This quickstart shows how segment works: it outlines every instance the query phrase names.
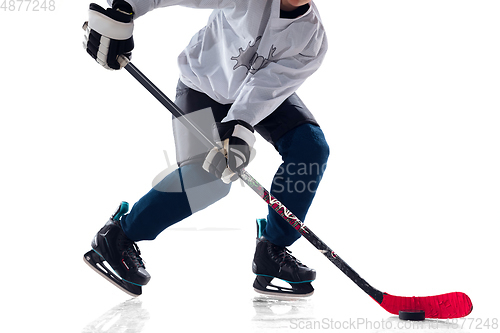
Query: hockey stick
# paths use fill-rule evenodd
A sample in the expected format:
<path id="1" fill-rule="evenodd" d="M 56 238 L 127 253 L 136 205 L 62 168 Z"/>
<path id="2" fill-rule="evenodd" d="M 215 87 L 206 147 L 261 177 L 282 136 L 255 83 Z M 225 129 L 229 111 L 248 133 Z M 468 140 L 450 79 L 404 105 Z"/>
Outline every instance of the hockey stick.
<path id="1" fill-rule="evenodd" d="M 466 317 L 472 310 L 472 302 L 466 294 L 460 292 L 456 292 L 433 296 L 417 297 L 408 297 L 394 296 L 377 290 L 362 278 L 343 260 L 317 236 L 298 218 L 279 201 L 273 196 L 256 180 L 244 169 L 239 174 L 240 178 L 255 192 L 275 211 L 296 230 L 313 245 L 358 286 L 387 311 L 396 315 L 401 311 L 413 312 L 424 311 L 426 318 L 434 318 L 445 319 Z M 202 142 L 209 148 L 213 148 L 215 144 L 208 138 L 187 118 L 183 117 L 184 113 L 143 74 L 132 64 L 132 63 L 127 61 L 126 70 L 137 80 Z"/>

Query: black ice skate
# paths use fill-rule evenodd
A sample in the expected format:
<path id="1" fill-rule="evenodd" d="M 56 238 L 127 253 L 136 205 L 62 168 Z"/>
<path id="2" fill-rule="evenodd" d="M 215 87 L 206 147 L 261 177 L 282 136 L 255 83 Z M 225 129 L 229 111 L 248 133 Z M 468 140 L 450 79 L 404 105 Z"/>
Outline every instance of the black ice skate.
<path id="1" fill-rule="evenodd" d="M 123 291 L 132 296 L 137 296 L 142 294 L 142 286 L 147 284 L 150 279 L 150 275 L 145 269 L 144 263 L 140 256 L 140 251 L 137 245 L 124 234 L 120 224 L 120 218 L 127 213 L 129 206 L 127 202 L 122 202 L 116 211 L 99 231 L 95 236 L 91 244 L 92 249 L 84 255 L 84 261 L 93 269 L 98 273 Z"/>
<path id="2" fill-rule="evenodd" d="M 257 220 L 257 228 L 258 232 L 256 249 L 252 266 L 252 270 L 257 276 L 253 285 L 255 291 L 263 294 L 293 297 L 306 297 L 312 295 L 314 291 L 311 282 L 316 278 L 316 271 L 308 267 L 295 258 L 287 248 L 274 245 L 262 236 L 262 231 L 265 227 L 267 221 L 264 218 Z M 292 287 L 290 288 L 274 285 L 270 282 L 275 278 L 277 278 L 288 283 Z"/>

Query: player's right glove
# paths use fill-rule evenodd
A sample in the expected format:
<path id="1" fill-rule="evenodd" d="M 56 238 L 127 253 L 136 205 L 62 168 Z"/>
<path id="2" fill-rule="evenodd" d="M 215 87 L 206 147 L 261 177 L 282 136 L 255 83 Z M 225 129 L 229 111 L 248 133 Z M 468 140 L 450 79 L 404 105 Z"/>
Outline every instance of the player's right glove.
<path id="1" fill-rule="evenodd" d="M 216 123 L 214 129 L 214 138 L 218 146 L 209 151 L 203 164 L 203 169 L 213 174 L 218 178 L 222 179 L 224 183 L 228 184 L 238 179 L 238 172 L 249 164 L 255 152 L 253 148 L 255 141 L 254 130 L 251 125 L 241 120 L 235 120 L 223 123 Z"/>
<path id="2" fill-rule="evenodd" d="M 84 38 L 84 47 L 89 54 L 101 65 L 107 69 L 114 70 L 120 69 L 127 64 L 119 59 L 120 54 L 130 59 L 132 51 L 134 47 L 133 34 L 134 23 L 133 22 L 133 14 L 131 6 L 123 0 L 114 1 L 113 8 L 105 9 L 95 3 L 91 3 L 89 9 L 89 20 L 85 22 L 83 27 L 86 32 Z"/>

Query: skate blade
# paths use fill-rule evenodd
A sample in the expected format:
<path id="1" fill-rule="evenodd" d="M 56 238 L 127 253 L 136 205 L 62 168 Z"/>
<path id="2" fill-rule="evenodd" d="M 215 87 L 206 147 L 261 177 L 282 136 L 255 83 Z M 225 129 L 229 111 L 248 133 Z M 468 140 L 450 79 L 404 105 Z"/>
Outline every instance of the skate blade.
<path id="1" fill-rule="evenodd" d="M 135 285 L 123 280 L 118 276 L 111 271 L 103 264 L 104 260 L 98 253 L 93 250 L 89 250 L 83 257 L 85 263 L 92 269 L 108 281 L 118 288 L 132 297 L 136 297 L 142 294 L 142 286 Z"/>
<path id="2" fill-rule="evenodd" d="M 283 300 L 303 299 L 312 296 L 315 292 L 311 292 L 306 294 L 297 294 L 293 292 L 285 292 L 279 291 L 265 290 L 265 291 L 255 288 L 254 287 L 254 291 L 262 295 L 282 300 Z"/>
<path id="3" fill-rule="evenodd" d="M 271 281 L 275 278 L 267 276 L 257 276 L 254 282 L 253 287 L 256 292 L 264 295 L 287 299 L 294 298 L 304 298 L 313 295 L 314 289 L 310 282 L 298 283 L 291 283 L 287 281 L 281 280 L 289 284 L 291 288 L 279 286 L 272 284 Z"/>

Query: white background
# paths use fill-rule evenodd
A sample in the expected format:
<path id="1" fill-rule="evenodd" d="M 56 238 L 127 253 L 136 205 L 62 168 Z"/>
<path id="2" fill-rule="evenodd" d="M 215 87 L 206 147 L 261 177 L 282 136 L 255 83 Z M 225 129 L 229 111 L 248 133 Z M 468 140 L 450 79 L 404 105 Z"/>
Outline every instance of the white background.
<path id="1" fill-rule="evenodd" d="M 311 229 L 375 287 L 392 294 L 408 296 L 464 291 L 473 299 L 474 310 L 469 319 L 474 327 L 498 315 L 498 234 L 500 189 L 500 42 L 500 3 L 495 0 L 344 1 L 316 0 L 329 36 L 330 50 L 322 68 L 299 89 L 299 94 L 320 122 L 331 148 L 329 167 L 306 222 Z M 129 299 L 85 266 L 81 258 L 90 247 L 90 240 L 122 199 L 133 203 L 150 189 L 153 178 L 167 167 L 163 150 L 174 160 L 169 113 L 125 71 L 112 72 L 102 69 L 87 55 L 81 46 L 88 2 L 55 0 L 55 11 L 31 11 L 24 2 L 20 12 L 0 9 L 1 65 L 0 101 L 2 273 L 2 325 L 10 332 L 27 332 L 36 328 L 54 332 L 82 332 L 108 310 Z M 280 323 L 280 310 L 269 317 L 259 315 L 251 285 L 253 278 L 250 268 L 254 247 L 254 218 L 266 216 L 266 206 L 253 192 L 236 183 L 230 197 L 160 235 L 156 241 L 139 243 L 152 278 L 141 299 L 148 315 L 142 328 L 149 332 L 186 331 L 193 327 L 226 331 L 273 328 L 290 329 L 290 318 L 383 319 L 392 318 L 302 238 L 292 247 L 295 255 L 318 271 L 315 294 L 302 312 L 287 304 L 289 317 Z M 196 31 L 204 25 L 210 11 L 175 7 L 157 10 L 136 21 L 134 63 L 172 99 L 177 79 L 176 57 Z M 280 161 L 273 148 L 259 138 L 256 146 L 259 155 L 247 171 L 264 184 L 269 184 Z"/>

